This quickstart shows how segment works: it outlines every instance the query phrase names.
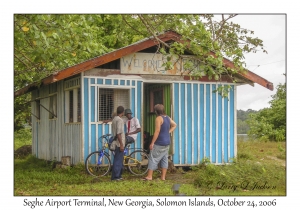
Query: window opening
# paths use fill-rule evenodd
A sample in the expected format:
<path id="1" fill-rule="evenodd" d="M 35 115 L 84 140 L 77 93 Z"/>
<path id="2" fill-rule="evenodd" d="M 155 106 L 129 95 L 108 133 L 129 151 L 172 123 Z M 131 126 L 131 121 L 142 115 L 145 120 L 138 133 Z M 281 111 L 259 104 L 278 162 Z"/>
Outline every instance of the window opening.
<path id="1" fill-rule="evenodd" d="M 72 90 L 70 91 L 69 92 L 69 122 L 73 122 L 73 90 Z"/>
<path id="2" fill-rule="evenodd" d="M 77 94 L 78 94 L 77 97 L 77 122 L 81 122 L 81 94 L 80 89 L 79 87 Z"/>
<path id="3" fill-rule="evenodd" d="M 66 123 L 72 123 L 81 122 L 81 95 L 80 88 L 75 88 L 73 89 L 67 90 L 65 93 L 65 115 Z"/>
<path id="4" fill-rule="evenodd" d="M 113 89 L 99 89 L 99 121 L 110 119 L 112 118 L 113 110 Z"/>
<path id="5" fill-rule="evenodd" d="M 162 88 L 158 89 L 152 90 L 150 92 L 150 111 L 153 112 L 154 112 L 154 106 L 157 104 L 164 104 L 164 99 L 163 101 L 164 97 L 163 90 Z"/>
<path id="6" fill-rule="evenodd" d="M 99 88 L 99 121 L 107 120 L 112 118 L 113 113 L 117 111 L 116 110 L 118 106 L 122 106 L 126 109 L 127 108 L 129 108 L 129 90 L 127 89 L 111 89 Z"/>

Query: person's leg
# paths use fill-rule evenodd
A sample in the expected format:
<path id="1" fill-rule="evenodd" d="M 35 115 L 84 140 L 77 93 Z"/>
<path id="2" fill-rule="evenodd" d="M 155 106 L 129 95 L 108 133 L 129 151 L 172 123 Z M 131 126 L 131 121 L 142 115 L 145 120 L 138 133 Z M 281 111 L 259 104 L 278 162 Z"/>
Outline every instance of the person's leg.
<path id="1" fill-rule="evenodd" d="M 166 175 L 167 171 L 167 168 L 162 168 L 161 171 L 161 180 L 165 180 Z"/>
<path id="2" fill-rule="evenodd" d="M 164 154 L 160 162 L 161 172 L 161 180 L 165 180 L 168 167 L 168 155 L 169 147 L 168 148 L 167 146 L 163 152 Z"/>
<path id="3" fill-rule="evenodd" d="M 156 145 L 155 144 L 152 150 L 150 150 L 150 152 L 148 162 L 148 172 L 146 177 L 142 179 L 147 180 L 152 180 L 153 172 L 155 170 L 156 170 L 158 165 L 159 159 L 157 159 L 157 158 L 159 154 L 159 153 L 158 149 Z"/>
<path id="4" fill-rule="evenodd" d="M 122 175 L 123 161 L 124 152 L 121 152 L 119 147 L 116 147 L 115 152 L 113 164 L 111 180 L 113 180 L 120 179 Z"/>
<path id="5" fill-rule="evenodd" d="M 148 163 L 148 173 L 146 177 L 145 176 L 144 180 L 152 180 L 153 172 L 153 171 L 157 169 L 158 165 L 159 162 L 162 157 L 161 154 L 162 156 L 160 149 L 161 151 L 161 146 L 154 145 L 153 149 L 149 151 L 151 152 L 150 153 Z"/>
<path id="6" fill-rule="evenodd" d="M 147 176 L 142 179 L 148 180 L 152 180 L 153 172 L 153 170 L 149 169 L 148 170 Z"/>

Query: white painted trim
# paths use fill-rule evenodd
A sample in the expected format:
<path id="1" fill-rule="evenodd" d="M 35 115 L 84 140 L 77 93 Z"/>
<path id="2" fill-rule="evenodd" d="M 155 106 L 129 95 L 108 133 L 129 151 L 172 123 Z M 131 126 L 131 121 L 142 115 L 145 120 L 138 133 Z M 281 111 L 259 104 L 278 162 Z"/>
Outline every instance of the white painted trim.
<path id="1" fill-rule="evenodd" d="M 187 131 L 187 83 L 185 83 L 185 97 L 184 95 L 185 101 L 185 118 L 184 116 L 185 122 L 185 137 L 184 141 L 185 145 L 185 162 L 187 162 L 188 158 L 187 153 L 188 149 L 187 145 L 188 147 L 188 142 L 187 133 L 188 129 Z"/>
<path id="2" fill-rule="evenodd" d="M 102 125 L 102 135 L 103 135 L 107 134 L 105 132 L 105 127 L 106 126 Z M 103 138 L 102 140 L 104 141 Z M 101 143 L 103 144 L 103 142 Z M 103 146 L 104 145 L 102 145 L 102 146 Z"/>
<path id="3" fill-rule="evenodd" d="M 69 98 L 70 94 L 70 92 L 71 91 L 67 90 L 65 92 L 64 90 L 65 96 L 65 122 L 63 123 L 69 123 L 69 112 L 70 100 L 70 96 Z"/>
<path id="4" fill-rule="evenodd" d="M 116 77 L 121 75 L 108 75 L 107 77 L 99 76 L 84 76 L 84 78 L 88 78 L 101 79 L 105 80 L 106 79 L 113 79 L 128 80 L 137 80 L 141 81 L 145 83 L 165 83 L 163 84 L 170 83 L 188 83 L 205 84 L 219 84 L 221 83 L 219 82 L 208 82 L 189 80 L 148 80 L 148 79 L 137 76 L 133 77 L 134 76 L 122 75 L 123 77 Z M 225 83 L 229 85 L 236 85 L 238 84 L 232 83 L 222 82 L 221 84 L 225 84 Z M 95 82 L 96 84 L 96 81 Z M 126 85 L 126 82 L 125 83 Z"/>
<path id="5" fill-rule="evenodd" d="M 85 106 L 84 101 L 84 76 L 83 78 L 84 73 L 82 71 L 81 76 L 81 88 L 80 86 L 81 90 L 81 115 L 82 129 L 82 133 L 81 150 L 81 158 L 83 161 L 84 163 L 84 137 L 85 135 L 84 124 L 85 126 L 84 121 L 84 110 Z"/>
<path id="6" fill-rule="evenodd" d="M 163 84 L 161 83 L 166 84 L 168 84 L 177 83 L 181 81 L 177 81 L 173 80 L 175 81 L 171 80 L 173 81 L 169 80 L 147 80 L 143 78 L 140 80 L 143 81 L 145 83 L 154 83 Z"/>
<path id="7" fill-rule="evenodd" d="M 201 109 L 200 108 L 200 95 L 201 97 L 200 89 L 201 91 L 200 86 L 200 84 L 198 84 L 198 97 L 197 95 L 198 101 L 198 163 L 199 165 L 201 161 L 200 158 L 200 154 L 201 152 L 200 147 L 201 149 L 200 144 L 200 113 Z"/>
<path id="8" fill-rule="evenodd" d="M 135 114 L 134 116 L 137 117 L 137 100 L 138 96 L 137 98 L 137 92 L 138 84 L 137 80 L 132 80 L 132 82 L 135 81 L 135 112 L 134 110 Z"/>
<path id="9" fill-rule="evenodd" d="M 181 86 L 179 82 L 178 85 L 178 100 L 179 98 L 178 103 L 179 111 L 178 116 L 179 114 L 179 161 L 180 165 L 182 163 L 181 158 L 182 160 L 181 145 L 181 125 L 182 127 L 181 122 L 181 112 L 182 114 L 181 109 Z"/>
<path id="10" fill-rule="evenodd" d="M 228 106 L 228 120 L 227 118 L 228 122 L 228 126 L 227 131 L 228 129 L 227 133 L 228 131 L 228 158 L 227 162 L 231 161 L 230 160 L 230 127 L 231 129 L 230 120 L 230 114 L 231 116 L 230 109 L 230 105 L 231 95 L 229 91 L 228 98 L 228 102 L 227 100 Z"/>
<path id="11" fill-rule="evenodd" d="M 216 92 L 216 163 L 218 163 L 218 139 L 219 141 L 218 136 L 218 128 L 219 130 L 218 125 L 218 107 L 219 109 L 218 100 L 218 92 Z M 216 85 L 216 90 L 218 87 L 218 85 Z"/>
<path id="12" fill-rule="evenodd" d="M 94 110 L 95 108 L 94 113 L 94 117 L 95 121 L 98 121 L 99 120 L 98 109 L 99 111 L 98 105 L 99 97 L 98 93 L 99 95 L 99 88 L 95 87 L 95 94 L 94 92 L 95 103 Z"/>
<path id="13" fill-rule="evenodd" d="M 174 103 L 174 97 L 175 99 L 174 92 L 174 83 L 172 83 L 170 87 L 171 88 L 170 92 L 171 91 L 172 98 L 170 102 L 171 102 L 171 117 L 174 121 L 174 115 L 175 117 L 173 105 Z M 172 155 L 176 154 L 175 153 L 175 148 L 174 137 L 175 139 L 174 134 L 174 130 L 171 134 L 172 142 Z"/>
<path id="14" fill-rule="evenodd" d="M 109 134 L 112 134 L 111 126 L 109 126 Z"/>
<path id="15" fill-rule="evenodd" d="M 163 84 L 168 83 L 189 83 L 193 84 L 191 83 L 202 84 L 211 84 L 209 85 L 215 84 L 219 84 L 221 83 L 219 82 L 205 82 L 201 81 L 185 80 L 148 80 L 144 78 L 142 78 L 143 82 L 148 83 L 165 83 Z M 233 85 L 237 85 L 235 83 L 231 83 L 223 82 L 221 84 Z"/>
<path id="16" fill-rule="evenodd" d="M 193 95 L 194 93 L 193 88 L 193 84 L 191 84 L 191 100 L 192 108 L 191 112 L 192 116 L 192 164 L 194 164 L 194 95 Z"/>
<path id="17" fill-rule="evenodd" d="M 234 141 L 234 157 L 237 158 L 237 88 L 238 87 L 234 86 L 234 126 L 235 132 L 234 136 L 235 134 Z"/>
<path id="18" fill-rule="evenodd" d="M 130 109 L 132 109 L 132 105 L 133 105 L 131 101 L 133 100 L 131 100 L 132 96 L 132 92 L 131 94 L 132 91 L 131 91 L 133 87 L 130 86 L 128 89 L 129 89 L 129 103 Z M 131 84 L 131 81 L 128 82 Z"/>
<path id="19" fill-rule="evenodd" d="M 204 127 L 203 133 L 204 137 L 203 142 L 203 158 L 206 158 L 206 84 L 204 84 L 204 110 L 203 108 L 204 112 L 204 120 L 203 129 Z"/>
<path id="20" fill-rule="evenodd" d="M 90 87 L 91 89 L 90 83 L 90 79 L 88 79 L 88 94 L 89 92 L 88 97 L 89 114 L 88 112 L 89 119 L 89 126 L 88 131 L 89 129 L 88 133 L 89 143 L 89 153 L 93 152 L 91 150 L 91 109 L 90 111 L 91 103 L 91 96 L 90 91 L 91 93 Z"/>
<path id="21" fill-rule="evenodd" d="M 117 89 L 126 89 L 133 88 L 136 86 L 130 86 L 132 85 L 128 86 L 125 86 L 121 85 L 123 86 L 119 85 L 109 85 L 97 84 L 93 84 L 89 86 L 94 87 L 92 86 L 96 87 L 107 88 L 112 88 L 113 89 L 117 87 Z"/>
<path id="22" fill-rule="evenodd" d="M 213 109 L 212 102 L 212 85 L 210 85 L 210 94 L 209 92 L 210 100 L 210 160 L 212 163 L 212 107 Z"/>
<path id="23" fill-rule="evenodd" d="M 141 125 L 144 125 L 143 120 L 144 122 L 144 105 L 143 107 L 144 99 L 144 85 L 142 81 L 141 86 L 141 100 L 140 98 L 141 102 Z M 141 148 L 143 148 L 144 150 L 143 144 L 144 140 L 144 136 L 143 134 L 144 130 L 144 126 L 141 126 L 140 139 L 141 137 Z M 134 143 L 136 147 L 137 143 L 137 142 Z"/>
<path id="24" fill-rule="evenodd" d="M 224 163 L 224 122 L 225 124 L 224 113 L 225 109 L 224 108 L 224 98 L 222 98 L 222 123 L 223 121 L 222 126 L 222 163 Z M 222 88 L 224 88 L 224 85 L 222 85 Z"/>
<path id="25" fill-rule="evenodd" d="M 98 141 L 99 137 L 98 139 L 98 125 L 97 124 L 95 125 L 96 129 L 95 128 L 96 135 L 95 133 L 96 139 L 96 143 L 95 141 L 96 145 L 96 150 L 98 150 L 99 146 Z"/>
<path id="26" fill-rule="evenodd" d="M 120 74 L 113 74 L 105 76 L 108 78 L 119 79 L 126 79 L 124 78 L 129 79 L 127 78 L 135 80 L 138 79 L 142 79 L 142 77 L 140 76 L 134 75 Z"/>
<path id="27" fill-rule="evenodd" d="M 77 99 L 78 95 L 78 88 L 74 88 L 76 89 L 73 89 L 73 123 L 76 123 L 77 121 L 78 115 L 77 117 L 78 102 L 78 97 Z"/>

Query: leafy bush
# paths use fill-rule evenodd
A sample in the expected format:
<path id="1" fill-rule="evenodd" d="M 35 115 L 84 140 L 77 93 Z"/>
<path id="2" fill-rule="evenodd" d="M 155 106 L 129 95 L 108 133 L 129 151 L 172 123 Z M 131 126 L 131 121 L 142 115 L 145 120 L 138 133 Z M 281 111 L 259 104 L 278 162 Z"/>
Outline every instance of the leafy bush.
<path id="1" fill-rule="evenodd" d="M 22 146 L 27 145 L 31 145 L 32 143 L 32 135 L 31 128 L 25 128 L 18 130 L 14 132 L 14 148 L 15 150 L 21 147 Z"/>
<path id="2" fill-rule="evenodd" d="M 265 108 L 261 110 L 257 113 L 253 113 L 249 115 L 250 120 L 246 120 L 250 127 L 250 129 L 248 132 L 249 137 L 254 139 L 258 139 L 264 141 L 286 141 L 286 84 L 279 84 L 277 87 L 277 93 L 271 97 L 274 98 L 269 102 L 271 106 L 270 108 Z"/>

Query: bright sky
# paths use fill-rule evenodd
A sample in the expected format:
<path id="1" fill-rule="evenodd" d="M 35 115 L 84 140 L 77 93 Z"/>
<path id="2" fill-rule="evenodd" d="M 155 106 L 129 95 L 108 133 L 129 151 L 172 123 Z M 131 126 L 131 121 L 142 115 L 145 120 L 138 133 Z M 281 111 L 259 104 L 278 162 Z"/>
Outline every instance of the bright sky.
<path id="1" fill-rule="evenodd" d="M 264 78 L 273 83 L 274 88 L 273 92 L 257 84 L 253 87 L 249 85 L 242 85 L 237 88 L 237 109 L 247 110 L 248 109 L 258 110 L 269 106 L 269 102 L 271 99 L 271 95 L 276 94 L 276 87 L 279 83 L 284 84 L 286 77 L 282 74 L 286 73 L 286 15 L 239 15 L 233 18 L 232 21 L 239 24 L 243 28 L 253 30 L 255 36 L 263 40 L 263 43 L 268 54 L 264 53 L 260 51 L 256 53 L 250 53 L 245 56 L 245 60 L 247 65 L 247 69 Z"/>

